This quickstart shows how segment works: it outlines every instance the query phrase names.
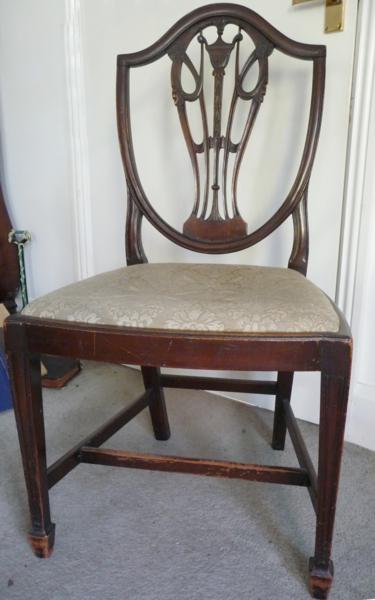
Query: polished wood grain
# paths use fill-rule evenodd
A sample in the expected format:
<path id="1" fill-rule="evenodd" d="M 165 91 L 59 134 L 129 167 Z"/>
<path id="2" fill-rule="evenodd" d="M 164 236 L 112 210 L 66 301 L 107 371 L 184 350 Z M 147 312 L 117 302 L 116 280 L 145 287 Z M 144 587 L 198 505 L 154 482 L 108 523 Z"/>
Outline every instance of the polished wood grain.
<path id="1" fill-rule="evenodd" d="M 304 440 L 290 404 L 290 400 L 287 398 L 283 398 L 283 406 L 287 428 L 299 463 L 301 468 L 305 469 L 309 476 L 309 491 L 313 506 L 316 512 L 316 505 L 318 490 L 316 471 L 306 446 Z"/>
<path id="2" fill-rule="evenodd" d="M 15 409 L 31 517 L 31 543 L 37 556 L 48 557 L 54 544 L 54 527 L 50 518 L 48 490 L 81 462 L 306 486 L 316 510 L 316 539 L 314 555 L 310 561 L 309 584 L 314 598 L 326 598 L 332 583 L 333 571 L 331 552 L 350 374 L 352 345 L 350 329 L 337 307 L 332 305 L 339 318 L 339 330 L 334 333 L 232 333 L 193 331 L 156 330 L 65 321 L 15 315 L 5 322 L 5 336 L 13 387 Z M 293 219 L 294 237 L 288 267 L 306 275 L 309 250 L 307 193 L 321 126 L 325 75 L 325 47 L 300 43 L 289 39 L 249 8 L 233 4 L 221 3 L 201 7 L 185 16 L 154 44 L 142 51 L 117 57 L 117 100 L 118 132 L 128 191 L 125 244 L 127 265 L 147 263 L 142 240 L 142 222 L 143 216 L 169 240 L 189 250 L 214 254 L 233 252 L 247 248 L 264 239 L 289 217 Z M 272 466 L 129 452 L 98 447 L 144 408 L 149 407 L 155 438 L 166 441 L 171 434 L 163 387 L 271 394 L 276 399 L 272 447 L 282 451 L 288 431 L 301 468 Z M 239 212 L 236 196 L 236 183 L 244 152 L 263 98 L 269 86 L 269 64 L 276 51 L 311 65 L 312 77 L 310 110 L 305 143 L 297 175 L 289 191 L 274 214 L 255 231 L 250 232 Z M 195 178 L 195 194 L 190 215 L 180 231 L 173 228 L 161 217 L 145 193 L 137 169 L 132 139 L 130 100 L 130 71 L 169 56 L 172 88 L 166 91 L 174 100 Z M 141 366 L 146 392 L 132 405 L 80 442 L 47 469 L 40 379 L 39 358 L 42 353 L 53 355 Z M 318 471 L 317 476 L 290 404 L 293 376 L 296 371 L 321 372 L 322 381 Z M 276 381 L 165 375 L 159 370 L 163 367 L 228 371 L 274 371 L 278 373 Z M 234 88 L 228 120 L 224 123 L 222 105 L 224 76 L 233 57 L 235 66 Z M 235 106 L 240 99 L 248 104 L 248 116 L 239 143 L 232 142 L 231 127 Z M 192 138 L 186 107 L 187 102 L 198 102 L 201 112 L 204 138 L 198 142 Z M 203 88 L 206 74 L 214 78 L 213 120 L 209 124 Z M 251 38 L 255 49 L 240 68 L 238 62 L 239 47 L 246 34 Z M 254 64 L 258 66 L 258 80 L 252 91 L 244 90 L 243 79 Z M 196 88 L 187 94 L 181 83 L 182 67 L 190 69 Z M 231 198 L 225 196 L 228 177 L 227 162 L 229 154 L 235 155 L 235 168 L 232 174 Z M 201 61 L 198 67 L 189 62 L 189 43 L 199 43 Z M 216 27 L 217 39 L 209 44 L 204 32 L 206 27 Z M 199 153 L 204 155 L 206 177 L 202 180 L 197 166 Z M 203 53 L 208 53 L 213 73 L 203 73 Z M 234 25 L 237 31 L 230 40 L 225 35 L 226 25 Z"/>
<path id="3" fill-rule="evenodd" d="M 166 406 L 163 389 L 161 385 L 160 369 L 151 367 L 142 366 L 142 374 L 145 388 L 150 391 L 150 402 L 149 406 L 151 419 L 154 431 L 155 438 L 158 440 L 168 440 L 170 436 L 170 429 Z"/>
<path id="4" fill-rule="evenodd" d="M 145 408 L 150 405 L 151 389 L 148 389 L 130 406 L 123 409 L 117 414 L 111 418 L 103 425 L 82 440 L 56 461 L 48 467 L 47 472 L 48 488 L 52 487 L 80 463 L 80 452 L 81 448 L 90 446 L 97 447 L 101 446 L 105 441 L 111 437 Z"/>
<path id="5" fill-rule="evenodd" d="M 277 382 L 277 390 L 275 402 L 274 425 L 273 431 L 272 446 L 274 450 L 284 450 L 286 436 L 287 426 L 284 402 L 285 400 L 290 402 L 291 397 L 294 372 L 287 372 L 279 371 Z"/>
<path id="6" fill-rule="evenodd" d="M 349 389 L 351 362 L 351 352 L 349 347 L 342 357 L 340 362 L 335 360 L 334 350 L 329 347 L 327 359 L 331 365 L 331 369 L 327 369 L 322 372 L 321 387 L 318 481 L 317 510 L 315 554 L 310 560 L 310 589 L 313 597 L 323 599 L 327 598 L 333 579 L 333 564 L 331 556 L 336 505 L 341 464 Z"/>
<path id="7" fill-rule="evenodd" d="M 45 558 L 51 554 L 53 547 L 55 525 L 51 522 L 48 489 L 44 423 L 41 385 L 41 376 L 40 361 L 38 356 L 31 356 L 25 353 L 12 353 L 8 355 L 11 368 L 15 414 L 20 444 L 32 524 L 29 536 L 34 552 L 38 557 Z"/>
<path id="8" fill-rule="evenodd" d="M 292 365 L 295 371 L 319 371 L 321 366 L 321 352 L 324 344 L 336 341 L 344 344 L 348 342 L 347 327 L 343 321 L 341 330 L 336 334 L 318 334 L 314 335 L 298 334 L 231 334 L 183 331 L 152 330 L 70 322 L 16 315 L 6 323 L 5 334 L 9 347 L 23 349 L 20 344 L 21 332 L 26 336 L 28 351 L 35 354 L 45 351 L 53 355 L 78 356 L 83 359 L 157 367 L 216 370 L 259 371 L 288 371 Z"/>
<path id="9" fill-rule="evenodd" d="M 223 461 L 145 454 L 107 449 L 96 449 L 88 447 L 82 447 L 80 454 L 80 462 L 95 464 L 124 467 L 199 475 L 253 481 L 301 486 L 306 486 L 310 484 L 307 472 L 302 469 L 287 467 L 280 467 L 238 463 Z"/>
<path id="10" fill-rule="evenodd" d="M 129 193 L 128 202 L 136 204 L 139 212 L 136 220 L 129 218 L 127 224 L 127 238 L 133 245 L 130 251 L 132 257 L 139 255 L 140 220 L 144 215 L 158 231 L 175 243 L 190 250 L 206 253 L 222 253 L 233 252 L 247 248 L 261 241 L 281 225 L 289 216 L 293 215 L 295 239 L 289 266 L 306 272 L 308 249 L 308 238 L 306 208 L 307 191 L 320 131 L 325 79 L 325 47 L 297 43 L 286 38 L 252 11 L 244 7 L 228 4 L 206 6 L 193 12 L 182 19 L 157 42 L 143 51 L 118 56 L 117 83 L 117 106 L 119 138 Z M 274 48 L 295 58 L 312 61 L 312 85 L 310 111 L 305 143 L 297 175 L 286 197 L 277 211 L 262 225 L 251 233 L 247 233 L 241 224 L 236 197 L 236 186 L 243 155 L 268 82 L 268 58 Z M 160 216 L 147 196 L 139 178 L 132 139 L 130 105 L 130 70 L 153 62 L 168 53 L 172 61 L 172 93 L 178 110 L 182 128 L 192 164 L 196 189 L 191 216 L 185 224 L 184 231 L 180 232 L 171 226 Z M 240 143 L 234 145 L 230 137 L 233 114 L 231 109 L 225 135 L 221 135 L 221 76 L 225 67 L 225 60 L 216 61 L 210 57 L 213 62 L 215 82 L 213 136 L 209 135 L 203 88 L 203 67 L 197 72 L 186 52 L 188 44 L 197 35 L 201 42 L 202 51 L 208 45 L 201 33 L 205 27 L 214 26 L 219 31 L 216 46 L 222 46 L 220 34 L 228 23 L 235 25 L 252 39 L 256 49 L 254 54 L 249 56 L 241 72 L 237 69 L 232 106 L 233 110 L 238 98 L 251 101 L 248 118 Z M 222 192 L 225 196 L 228 152 L 236 152 L 236 157 L 232 187 L 232 216 L 228 212 L 228 205 L 225 200 L 223 216 L 218 213 L 218 193 L 220 188 L 218 176 L 219 150 L 224 150 L 222 180 Z M 202 143 L 196 143 L 191 136 L 185 104 L 197 100 L 201 108 L 204 135 Z M 248 70 L 255 62 L 259 63 L 259 82 L 252 91 L 247 93 L 242 89 L 242 82 Z M 195 81 L 196 89 L 190 93 L 183 92 L 180 80 L 182 64 L 187 65 Z M 204 151 L 206 168 L 206 185 L 203 196 L 203 205 L 200 204 L 200 182 L 196 155 Z M 209 186 L 210 149 L 214 150 L 214 180 L 211 187 L 213 197 L 211 213 L 207 214 Z M 232 42 L 231 50 L 241 42 L 238 38 Z M 230 51 L 226 46 L 224 53 Z"/>
<path id="11" fill-rule="evenodd" d="M 213 43 L 209 44 L 201 29 L 197 39 L 201 49 L 199 73 L 188 55 L 188 49 L 197 34 L 196 28 L 190 28 L 169 48 L 168 53 L 172 61 L 171 79 L 173 100 L 177 108 L 183 133 L 191 160 L 195 181 L 195 199 L 191 214 L 184 224 L 183 231 L 186 236 L 195 240 L 224 242 L 244 238 L 247 234 L 247 224 L 240 215 L 237 198 L 237 187 L 240 168 L 245 150 L 267 87 L 268 79 L 268 56 L 273 52 L 273 46 L 264 36 L 254 29 L 239 25 L 238 32 L 230 43 L 225 42 L 222 37 L 225 30 L 226 21 L 221 16 L 210 19 L 210 25 L 215 25 L 217 30 L 217 40 Z M 207 52 L 213 70 L 214 86 L 212 136 L 209 132 L 205 94 L 204 50 Z M 226 69 L 233 53 L 235 53 L 235 79 L 227 122 L 223 124 L 223 102 L 224 80 Z M 239 142 L 235 144 L 231 138 L 234 117 L 239 99 L 250 102 L 247 118 Z M 200 144 L 193 140 L 186 105 L 198 101 L 202 118 L 203 140 Z M 239 65 L 240 45 L 246 33 L 256 46 L 248 56 L 241 70 Z M 245 91 L 243 87 L 244 79 L 256 62 L 259 67 L 258 79 L 251 91 Z M 183 65 L 189 70 L 195 82 L 195 91 L 187 92 L 183 89 L 182 78 L 182 69 Z M 232 197 L 229 203 L 227 188 L 229 157 L 230 153 L 236 154 L 232 176 L 231 193 Z M 196 156 L 204 152 L 204 189 L 202 194 L 201 174 Z M 208 195 L 212 195 L 210 204 Z M 222 164 L 220 173 L 221 154 Z"/>
<path id="12" fill-rule="evenodd" d="M 263 380 L 256 380 L 228 379 L 213 377 L 204 377 L 175 375 L 161 375 L 161 384 L 167 388 L 176 388 L 218 391 L 230 391 L 244 393 L 248 393 L 272 395 L 276 394 L 277 388 L 276 382 Z"/>

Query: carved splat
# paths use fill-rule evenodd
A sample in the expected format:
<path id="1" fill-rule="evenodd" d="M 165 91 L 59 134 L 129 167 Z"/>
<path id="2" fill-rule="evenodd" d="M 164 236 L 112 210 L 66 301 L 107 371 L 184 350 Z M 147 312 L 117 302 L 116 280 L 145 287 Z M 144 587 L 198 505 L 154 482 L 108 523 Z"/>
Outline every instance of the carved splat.
<path id="1" fill-rule="evenodd" d="M 203 30 L 194 39 L 200 46 L 200 59 L 199 70 L 196 69 L 188 54 L 188 47 L 192 41 L 192 36 L 188 34 L 179 39 L 169 52 L 172 63 L 171 79 L 172 83 L 172 96 L 178 111 L 180 121 L 192 164 L 195 180 L 195 200 L 191 215 L 184 224 L 183 231 L 186 236 L 199 240 L 223 241 L 240 239 L 247 235 L 247 224 L 240 215 L 237 198 L 237 187 L 239 172 L 243 156 L 261 103 L 265 94 L 268 81 L 268 58 L 274 46 L 257 32 L 252 39 L 255 47 L 240 69 L 240 45 L 245 36 L 240 27 L 230 43 L 223 40 L 225 23 L 220 19 L 216 24 L 217 40 L 209 45 Z M 213 116 L 212 133 L 210 133 L 204 89 L 205 85 L 204 52 L 208 54 L 214 80 Z M 186 107 L 186 102 L 199 102 L 203 132 L 203 141 L 199 143 L 193 140 Z M 246 100 L 249 104 L 246 122 L 239 143 L 233 143 L 231 135 L 238 99 Z M 226 70 L 234 53 L 234 84 L 227 121 L 223 124 L 223 95 Z M 252 91 L 246 91 L 243 87 L 244 80 L 250 70 L 258 62 L 258 79 Z M 182 68 L 184 64 L 192 75 L 196 88 L 191 92 L 185 92 L 181 80 Z M 229 173 L 229 153 L 236 154 L 232 171 L 231 198 L 228 198 L 227 189 Z M 204 153 L 204 173 L 200 172 L 197 155 Z"/>

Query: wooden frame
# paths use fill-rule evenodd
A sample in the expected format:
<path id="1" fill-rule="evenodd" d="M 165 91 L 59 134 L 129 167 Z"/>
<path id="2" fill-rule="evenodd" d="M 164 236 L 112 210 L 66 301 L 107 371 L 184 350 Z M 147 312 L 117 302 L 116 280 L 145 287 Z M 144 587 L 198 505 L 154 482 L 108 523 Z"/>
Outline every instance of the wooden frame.
<path id="1" fill-rule="evenodd" d="M 6 321 L 6 344 L 12 376 L 15 410 L 32 522 L 30 537 L 35 554 L 41 557 L 48 557 L 53 549 L 55 528 L 50 515 L 48 490 L 81 462 L 280 483 L 307 487 L 317 516 L 315 553 L 310 561 L 310 588 L 314 598 L 326 598 L 333 580 L 331 549 L 351 365 L 351 333 L 343 317 L 335 306 L 341 324 L 337 333 L 242 334 L 140 329 L 70 322 L 15 315 Z M 249 9 L 232 4 L 216 4 L 197 9 L 182 19 L 154 45 L 144 51 L 118 57 L 118 117 L 120 142 L 129 192 L 126 234 L 126 251 L 129 265 L 146 262 L 141 239 L 141 223 L 143 215 L 164 235 L 181 246 L 201 252 L 218 253 L 243 249 L 263 239 L 289 216 L 293 217 L 295 236 L 289 267 L 306 274 L 308 252 L 307 189 L 319 134 L 324 90 L 325 47 L 297 43 L 287 38 Z M 179 39 L 210 24 L 224 26 L 229 22 L 252 32 L 277 49 L 287 54 L 313 63 L 313 81 L 310 117 L 304 151 L 297 177 L 288 196 L 274 216 L 254 233 L 240 235 L 229 226 L 223 239 L 217 232 L 204 241 L 194 228 L 188 227 L 180 234 L 157 215 L 145 195 L 137 173 L 131 138 L 128 88 L 130 68 L 149 63 L 174 49 L 173 62 Z M 171 434 L 162 387 L 178 387 L 272 394 L 275 398 L 275 414 L 272 447 L 282 451 L 288 430 L 301 468 L 290 468 L 124 452 L 101 448 L 102 444 L 143 409 L 149 407 L 155 438 L 167 440 Z M 39 360 L 41 353 L 74 357 L 84 359 L 141 365 L 146 392 L 135 402 L 73 448 L 52 465 L 47 466 L 46 457 Z M 290 404 L 294 371 L 321 371 L 321 409 L 318 474 L 316 474 Z M 164 375 L 159 370 L 163 367 L 197 369 L 251 371 L 278 371 L 277 381 L 247 381 Z"/>
<path id="2" fill-rule="evenodd" d="M 214 4 L 195 10 L 182 19 L 157 42 L 144 51 L 118 56 L 117 65 L 117 107 L 119 139 L 128 187 L 128 212 L 126 245 L 128 264 L 142 263 L 147 260 L 143 249 L 141 237 L 141 222 L 144 215 L 156 229 L 171 241 L 192 251 L 216 254 L 240 251 L 257 243 L 272 233 L 292 214 L 294 225 L 294 243 L 289 266 L 306 274 L 308 251 L 307 203 L 308 186 L 319 136 L 324 95 L 326 46 L 301 44 L 287 38 L 250 9 L 232 4 Z M 181 61 L 185 54 L 186 40 L 181 50 L 179 39 L 189 32 L 189 39 L 204 27 L 215 25 L 219 28 L 228 23 L 233 23 L 244 29 L 250 36 L 258 37 L 261 33 L 262 45 L 266 39 L 268 45 L 292 57 L 314 63 L 310 112 L 306 138 L 299 169 L 290 191 L 280 207 L 268 221 L 252 233 L 238 237 L 230 225 L 232 220 L 225 218 L 227 226 L 225 239 L 209 238 L 209 228 L 205 228 L 207 239 L 194 236 L 194 232 L 178 232 L 158 215 L 146 195 L 139 177 L 133 147 L 130 113 L 130 69 L 146 65 L 169 53 L 173 62 L 176 57 Z M 194 152 L 200 152 L 190 135 L 186 121 L 182 126 L 191 157 Z M 254 102 L 261 103 L 263 96 L 251 98 Z M 251 128 L 249 132 L 244 132 L 246 145 Z M 175 79 L 172 66 L 172 88 Z M 196 170 L 193 166 L 197 186 Z M 214 145 L 215 139 L 208 139 Z M 231 143 L 227 135 L 226 142 Z M 237 176 L 235 171 L 235 186 Z"/>

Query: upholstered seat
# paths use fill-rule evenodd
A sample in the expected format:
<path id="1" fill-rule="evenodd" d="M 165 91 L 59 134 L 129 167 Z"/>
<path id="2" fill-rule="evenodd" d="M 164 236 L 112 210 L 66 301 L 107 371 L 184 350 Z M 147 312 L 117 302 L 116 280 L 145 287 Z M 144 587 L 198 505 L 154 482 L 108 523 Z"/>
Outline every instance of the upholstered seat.
<path id="1" fill-rule="evenodd" d="M 37 299 L 25 308 L 24 314 L 45 318 L 80 322 L 155 329 L 212 331 L 229 332 L 337 332 L 339 325 L 339 317 L 328 299 L 318 287 L 294 270 L 282 268 L 213 264 L 190 264 L 162 263 L 136 265 L 101 274 L 68 286 Z"/>

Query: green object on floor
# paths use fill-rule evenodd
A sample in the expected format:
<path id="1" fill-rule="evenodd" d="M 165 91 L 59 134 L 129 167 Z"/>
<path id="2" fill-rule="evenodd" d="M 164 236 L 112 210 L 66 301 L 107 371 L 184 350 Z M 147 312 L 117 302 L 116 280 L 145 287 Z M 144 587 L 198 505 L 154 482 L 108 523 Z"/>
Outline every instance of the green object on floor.
<path id="1" fill-rule="evenodd" d="M 24 257 L 24 245 L 31 240 L 31 235 L 29 231 L 23 230 L 18 230 L 12 229 L 9 233 L 8 239 L 10 243 L 13 243 L 17 245 L 20 274 L 20 288 L 22 304 L 22 307 L 25 307 L 28 303 L 28 296 L 26 276 Z"/>

